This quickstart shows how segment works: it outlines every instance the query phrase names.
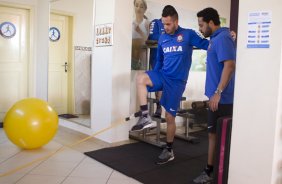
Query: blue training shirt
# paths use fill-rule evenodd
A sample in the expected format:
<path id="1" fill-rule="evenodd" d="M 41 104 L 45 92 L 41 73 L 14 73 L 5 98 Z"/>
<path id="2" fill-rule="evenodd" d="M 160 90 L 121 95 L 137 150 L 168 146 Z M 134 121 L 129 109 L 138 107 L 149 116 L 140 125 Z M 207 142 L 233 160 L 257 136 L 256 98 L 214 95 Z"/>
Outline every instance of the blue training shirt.
<path id="1" fill-rule="evenodd" d="M 155 19 L 151 21 L 150 26 L 150 33 L 148 39 L 149 40 L 158 40 L 160 36 L 160 35 L 165 33 L 163 24 L 162 23 L 161 19 Z"/>
<path id="2" fill-rule="evenodd" d="M 148 39 L 149 40 L 157 40 L 158 42 L 160 35 L 165 33 L 163 24 L 162 23 L 161 19 L 155 19 L 151 21 L 150 26 L 150 33 Z M 153 48 L 151 49 L 150 50 L 150 63 L 153 69 L 154 69 L 155 65 L 156 65 L 157 57 L 157 48 Z"/>
<path id="3" fill-rule="evenodd" d="M 222 27 L 217 30 L 212 34 L 210 38 L 210 42 L 207 53 L 207 69 L 206 76 L 205 95 L 209 98 L 211 98 L 216 90 L 220 81 L 224 65 L 224 61 L 229 60 L 233 60 L 235 63 L 236 55 L 235 44 L 230 34 L 230 32 L 228 28 L 224 28 Z M 221 95 L 220 104 L 231 104 L 233 103 L 234 91 L 234 82 L 235 76 L 234 73 L 230 81 L 226 87 L 223 91 Z"/>
<path id="4" fill-rule="evenodd" d="M 199 36 L 194 30 L 181 28 L 180 25 L 173 35 L 167 34 L 162 34 L 159 39 L 157 53 L 157 63 L 154 70 L 162 72 L 164 76 L 169 78 L 184 81 L 186 82 L 188 78 L 189 72 L 191 66 L 192 58 L 193 46 L 197 47 L 201 49 L 207 50 L 209 43 L 209 41 Z"/>

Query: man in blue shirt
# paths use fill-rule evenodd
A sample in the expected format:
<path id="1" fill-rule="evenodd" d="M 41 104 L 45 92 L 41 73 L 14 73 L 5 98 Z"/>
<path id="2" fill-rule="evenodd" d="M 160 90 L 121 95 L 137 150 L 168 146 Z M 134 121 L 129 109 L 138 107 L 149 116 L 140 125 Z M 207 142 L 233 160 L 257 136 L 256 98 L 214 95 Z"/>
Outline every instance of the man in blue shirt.
<path id="1" fill-rule="evenodd" d="M 164 27 L 161 19 L 155 19 L 151 21 L 150 26 L 150 31 L 148 39 L 150 41 L 158 41 L 160 36 L 165 33 Z M 150 51 L 150 65 L 153 70 L 155 66 L 157 61 L 157 48 L 151 48 Z"/>
<path id="2" fill-rule="evenodd" d="M 160 36 L 165 33 L 163 24 L 161 20 L 162 19 L 155 19 L 151 21 L 150 26 L 150 31 L 149 35 L 148 40 L 147 42 L 157 44 L 158 41 Z M 160 91 L 156 92 L 155 91 L 156 100 L 157 100 L 156 104 L 157 106 L 156 110 L 153 116 L 159 118 L 161 118 L 162 110 L 162 108 L 159 101 L 161 97 L 162 92 Z M 153 69 L 154 69 L 155 66 L 157 61 L 157 48 L 154 48 L 154 47 L 150 49 L 150 68 Z"/>
<path id="3" fill-rule="evenodd" d="M 161 35 L 158 42 L 157 55 L 157 61 L 156 65 L 152 71 L 148 71 L 137 76 L 137 89 L 142 115 L 136 124 L 132 127 L 132 131 L 138 131 L 152 126 L 152 120 L 148 114 L 147 97 L 148 92 L 163 91 L 160 101 L 161 104 L 166 110 L 165 116 L 167 124 L 167 143 L 166 147 L 162 152 L 158 159 L 157 164 L 163 164 L 174 159 L 174 156 L 172 146 L 176 129 L 175 118 L 181 99 L 183 93 L 185 89 L 191 65 L 193 46 L 206 50 L 209 44 L 208 40 L 201 38 L 194 30 L 181 28 L 178 24 L 178 14 L 174 7 L 168 5 L 164 7 L 162 14 L 162 22 L 166 33 Z"/>
<path id="4" fill-rule="evenodd" d="M 201 175 L 194 180 L 195 183 L 207 183 L 213 180 L 212 176 L 213 168 L 213 161 L 215 152 L 216 132 L 216 123 L 218 118 L 224 116 L 228 116 L 232 115 L 233 107 L 234 85 L 235 64 L 236 54 L 235 47 L 235 43 L 231 37 L 229 29 L 227 28 L 220 27 L 220 21 L 218 13 L 215 9 L 211 8 L 207 8 L 197 13 L 199 28 L 200 32 L 206 37 L 210 37 L 210 43 L 207 52 L 207 68 L 206 75 L 205 94 L 209 99 L 208 124 L 209 140 L 208 157 L 208 161 L 207 165 Z"/>

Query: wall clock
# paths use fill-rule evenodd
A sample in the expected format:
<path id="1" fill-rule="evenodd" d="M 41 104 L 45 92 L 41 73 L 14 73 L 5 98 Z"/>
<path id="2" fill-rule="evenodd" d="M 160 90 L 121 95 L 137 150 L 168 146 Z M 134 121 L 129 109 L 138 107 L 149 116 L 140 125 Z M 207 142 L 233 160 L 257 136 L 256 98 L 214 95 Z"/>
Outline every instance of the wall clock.
<path id="1" fill-rule="evenodd" d="M 51 27 L 49 30 L 49 37 L 50 41 L 53 41 L 54 42 L 59 40 L 60 38 L 60 33 L 59 29 L 58 29 L 55 27 Z"/>
<path id="2" fill-rule="evenodd" d="M 5 38 L 9 39 L 15 36 L 16 32 L 16 28 L 14 24 L 10 22 L 3 22 L 0 26 L 0 35 Z"/>

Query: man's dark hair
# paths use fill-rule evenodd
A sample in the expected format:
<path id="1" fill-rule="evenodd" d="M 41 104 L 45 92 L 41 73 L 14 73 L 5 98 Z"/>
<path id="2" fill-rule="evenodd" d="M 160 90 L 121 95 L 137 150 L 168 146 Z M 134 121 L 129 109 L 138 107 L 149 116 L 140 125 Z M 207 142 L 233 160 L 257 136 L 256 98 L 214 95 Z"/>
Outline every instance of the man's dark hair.
<path id="1" fill-rule="evenodd" d="M 169 5 L 166 5 L 163 10 L 162 13 L 162 17 L 168 17 L 168 16 L 172 17 L 176 20 L 178 20 L 178 14 L 176 10 L 173 6 Z"/>
<path id="2" fill-rule="evenodd" d="M 208 23 L 212 20 L 215 25 L 220 25 L 220 21 L 218 12 L 216 12 L 218 11 L 210 7 L 208 8 L 206 8 L 202 10 L 197 13 L 197 17 L 203 17 L 203 21 L 207 23 Z"/>

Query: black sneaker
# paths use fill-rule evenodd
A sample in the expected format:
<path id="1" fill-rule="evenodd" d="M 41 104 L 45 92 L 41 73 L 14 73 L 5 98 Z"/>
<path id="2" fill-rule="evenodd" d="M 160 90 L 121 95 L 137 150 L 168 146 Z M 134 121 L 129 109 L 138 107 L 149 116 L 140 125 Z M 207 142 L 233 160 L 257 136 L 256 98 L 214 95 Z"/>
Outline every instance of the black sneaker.
<path id="1" fill-rule="evenodd" d="M 148 114 L 147 117 L 143 116 L 141 116 L 136 124 L 132 127 L 131 131 L 140 131 L 146 128 L 149 128 L 153 126 L 151 118 Z"/>
<path id="2" fill-rule="evenodd" d="M 159 155 L 158 160 L 156 163 L 156 164 L 161 165 L 173 160 L 174 160 L 174 155 L 173 150 L 169 151 L 168 150 L 167 148 L 164 148 L 161 154 Z"/>
<path id="3" fill-rule="evenodd" d="M 213 178 L 212 176 L 208 176 L 208 175 L 204 170 L 198 177 L 193 180 L 194 183 L 203 184 L 212 184 L 213 182 Z"/>
<path id="4" fill-rule="evenodd" d="M 157 106 L 157 108 L 153 116 L 153 117 L 160 118 L 161 118 L 162 111 L 162 107 L 161 106 Z"/>

